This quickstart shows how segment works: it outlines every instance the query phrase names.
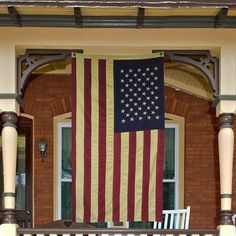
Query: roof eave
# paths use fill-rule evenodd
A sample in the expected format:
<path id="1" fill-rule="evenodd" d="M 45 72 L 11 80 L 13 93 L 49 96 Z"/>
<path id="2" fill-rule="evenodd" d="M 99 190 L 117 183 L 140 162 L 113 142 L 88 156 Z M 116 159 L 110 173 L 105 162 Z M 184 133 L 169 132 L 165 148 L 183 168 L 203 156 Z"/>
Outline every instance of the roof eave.
<path id="1" fill-rule="evenodd" d="M 134 0 L 129 1 L 127 0 L 107 0 L 109 1 L 101 0 L 43 0 L 39 1 L 31 0 L 22 0 L 18 1 L 14 0 L 0 0 L 0 6 L 13 6 L 17 7 L 17 6 L 40 7 L 133 7 L 156 8 L 183 8 L 204 7 L 202 8 L 211 7 L 215 7 L 222 8 L 224 7 L 229 8 L 236 7 L 236 3 L 235 0 L 222 1 L 220 0 L 209 1 L 207 2 L 204 0 L 196 0 L 192 1 L 188 0 L 182 1 L 161 1 L 151 0 L 153 1 L 147 0 L 138 0 L 140 1 Z"/>

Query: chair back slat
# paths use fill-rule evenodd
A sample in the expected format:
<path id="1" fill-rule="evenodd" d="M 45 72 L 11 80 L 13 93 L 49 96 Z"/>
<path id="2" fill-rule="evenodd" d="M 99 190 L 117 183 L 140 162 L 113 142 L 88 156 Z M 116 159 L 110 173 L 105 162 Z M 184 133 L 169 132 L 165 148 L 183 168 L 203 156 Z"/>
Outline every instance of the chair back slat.
<path id="1" fill-rule="evenodd" d="M 171 214 L 169 226 L 169 229 L 173 229 L 174 225 L 174 214 Z"/>

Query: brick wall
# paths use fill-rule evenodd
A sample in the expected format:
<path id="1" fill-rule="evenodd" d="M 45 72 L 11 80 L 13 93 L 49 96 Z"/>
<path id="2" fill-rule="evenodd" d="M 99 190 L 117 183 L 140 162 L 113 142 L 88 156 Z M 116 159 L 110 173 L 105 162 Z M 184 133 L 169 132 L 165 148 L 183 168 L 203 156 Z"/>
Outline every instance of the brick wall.
<path id="1" fill-rule="evenodd" d="M 185 145 L 185 205 L 191 205 L 191 215 L 190 228 L 212 228 L 216 226 L 219 209 L 219 173 L 218 162 L 217 139 L 218 125 L 215 116 L 215 109 L 211 108 L 211 103 L 205 100 L 170 88 L 165 88 L 165 108 L 166 112 L 185 117 L 186 138 Z M 25 91 L 24 100 L 24 111 L 29 114 L 35 117 L 34 135 L 35 143 L 34 153 L 35 157 L 34 164 L 34 169 L 35 175 L 34 184 L 35 224 L 38 225 L 51 221 L 53 216 L 53 116 L 71 111 L 71 94 L 70 76 L 66 75 L 44 75 L 34 78 Z M 44 164 L 40 161 L 37 144 L 41 137 L 45 137 L 48 143 L 48 155 Z"/>

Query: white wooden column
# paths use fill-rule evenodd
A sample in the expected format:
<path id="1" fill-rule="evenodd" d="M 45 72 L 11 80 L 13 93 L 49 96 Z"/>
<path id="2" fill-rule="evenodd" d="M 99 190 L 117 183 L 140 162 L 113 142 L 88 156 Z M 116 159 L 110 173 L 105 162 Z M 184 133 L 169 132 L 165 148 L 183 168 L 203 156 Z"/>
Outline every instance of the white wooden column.
<path id="1" fill-rule="evenodd" d="M 227 229 L 227 225 L 229 226 L 233 224 L 232 219 L 232 182 L 233 164 L 234 142 L 234 132 L 232 126 L 233 126 L 234 114 L 236 114 L 236 46 L 234 45 L 232 46 L 225 46 L 221 47 L 220 58 L 220 71 L 219 92 L 217 108 L 217 114 L 219 122 L 218 146 L 219 152 L 220 178 L 220 197 L 221 201 L 220 222 L 219 222 L 221 226 L 226 226 L 221 229 Z"/>
<path id="2" fill-rule="evenodd" d="M 219 129 L 218 139 L 219 153 L 220 175 L 221 208 L 220 215 L 220 225 L 228 225 L 232 224 L 232 183 L 233 161 L 234 139 L 234 132 L 232 128 L 233 122 L 234 114 L 230 113 L 222 113 L 219 117 Z"/>
<path id="3" fill-rule="evenodd" d="M 3 168 L 4 185 L 3 200 L 3 205 L 4 209 L 3 216 L 3 223 L 16 223 L 15 214 L 15 181 L 16 171 L 17 149 L 17 133 L 16 126 L 18 119 L 17 113 L 12 112 L 1 112 L 1 118 L 3 123 L 2 136 L 2 146 Z"/>

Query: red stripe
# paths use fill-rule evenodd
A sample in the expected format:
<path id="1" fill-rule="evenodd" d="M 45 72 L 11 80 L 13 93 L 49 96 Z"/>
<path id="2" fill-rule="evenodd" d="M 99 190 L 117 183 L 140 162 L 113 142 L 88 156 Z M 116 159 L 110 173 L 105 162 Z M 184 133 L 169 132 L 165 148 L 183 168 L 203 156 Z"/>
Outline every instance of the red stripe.
<path id="1" fill-rule="evenodd" d="M 74 58 L 71 59 L 72 69 L 71 80 L 72 98 L 72 220 L 75 221 L 76 215 L 76 210 L 75 212 L 76 206 L 76 196 L 75 198 L 76 190 L 76 59 Z"/>
<path id="2" fill-rule="evenodd" d="M 105 195 L 106 173 L 106 61 L 104 60 L 99 60 L 99 174 L 98 185 L 99 183 L 98 190 L 99 188 L 98 197 L 98 222 L 104 222 L 105 220 Z"/>
<path id="3" fill-rule="evenodd" d="M 150 170 L 150 154 L 151 138 L 151 134 L 150 130 L 145 130 L 147 131 L 144 131 L 143 150 L 143 174 L 142 193 L 142 215 L 141 217 L 143 221 L 148 221 L 148 212 L 149 214 L 148 208 L 148 204 L 149 188 Z"/>
<path id="4" fill-rule="evenodd" d="M 163 199 L 163 177 L 163 168 L 164 150 L 164 129 L 160 129 L 159 131 L 158 129 L 158 147 L 157 158 L 156 167 L 157 171 L 156 188 L 156 221 L 162 221 L 162 217 Z"/>
<path id="5" fill-rule="evenodd" d="M 115 133 L 114 136 L 114 157 L 113 176 L 113 221 L 120 221 L 120 186 L 121 168 L 121 134 L 119 133 Z"/>
<path id="6" fill-rule="evenodd" d="M 84 62 L 84 123 L 84 175 L 84 200 L 83 198 L 84 204 L 84 222 L 90 222 L 91 208 L 91 60 L 89 59 L 85 59 Z"/>
<path id="7" fill-rule="evenodd" d="M 130 132 L 129 135 L 129 153 L 128 180 L 128 219 L 126 220 L 130 221 L 134 221 L 134 215 L 135 197 L 135 174 L 136 168 L 135 170 L 136 156 L 136 132 Z"/>

